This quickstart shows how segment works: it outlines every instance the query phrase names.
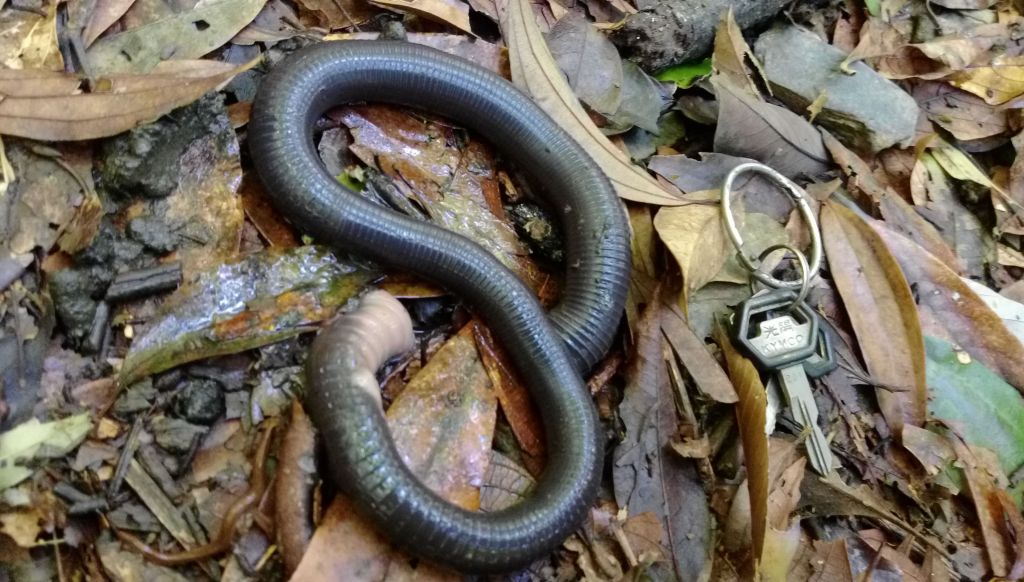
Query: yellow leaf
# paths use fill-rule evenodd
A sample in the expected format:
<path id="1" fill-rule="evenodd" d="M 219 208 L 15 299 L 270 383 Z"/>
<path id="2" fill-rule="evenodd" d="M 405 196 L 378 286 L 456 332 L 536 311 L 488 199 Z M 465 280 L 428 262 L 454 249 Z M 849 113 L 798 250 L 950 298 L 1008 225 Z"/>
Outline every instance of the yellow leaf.
<path id="1" fill-rule="evenodd" d="M 521 89 L 531 95 L 537 104 L 562 126 L 590 155 L 610 179 L 620 197 L 634 201 L 660 205 L 681 205 L 684 201 L 665 190 L 644 170 L 634 165 L 625 154 L 603 135 L 580 104 L 554 60 L 535 21 L 530 2 L 526 0 L 509 0 L 502 13 L 502 27 L 507 45 L 513 82 Z"/>
<path id="2" fill-rule="evenodd" d="M 990 65 L 970 69 L 957 74 L 951 80 L 951 84 L 982 98 L 991 105 L 998 105 L 1008 102 L 1024 93 L 1024 55 L 1012 56 L 1000 55 L 995 57 Z"/>
<path id="3" fill-rule="evenodd" d="M 982 171 L 966 153 L 941 140 L 934 140 L 930 148 L 932 156 L 949 176 L 955 179 L 974 182 L 998 190 L 1002 190 L 992 182 L 989 176 Z"/>

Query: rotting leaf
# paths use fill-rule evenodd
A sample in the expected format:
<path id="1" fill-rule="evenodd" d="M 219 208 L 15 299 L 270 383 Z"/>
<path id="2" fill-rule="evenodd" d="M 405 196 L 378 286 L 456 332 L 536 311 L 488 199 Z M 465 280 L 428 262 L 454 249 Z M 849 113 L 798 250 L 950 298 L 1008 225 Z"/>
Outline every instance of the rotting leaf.
<path id="1" fill-rule="evenodd" d="M 968 357 L 954 345 L 942 339 L 926 336 L 928 382 L 930 387 L 929 416 L 940 419 L 953 428 L 969 443 L 984 447 L 996 453 L 1003 471 L 1007 474 L 1014 474 L 1024 463 L 1024 400 L 1019 392 L 979 361 Z"/>
<path id="2" fill-rule="evenodd" d="M 480 493 L 480 512 L 493 512 L 502 510 L 522 501 L 537 483 L 527 470 L 510 458 L 497 451 L 492 450 Z"/>
<path id="3" fill-rule="evenodd" d="M 502 28 L 509 51 L 512 78 L 516 85 L 525 91 L 585 149 L 610 179 L 620 197 L 629 200 L 661 205 L 678 205 L 683 202 L 663 188 L 642 169 L 632 164 L 627 155 L 608 140 L 591 120 L 578 101 L 553 60 L 534 18 L 529 0 L 509 0 L 500 7 L 502 14 Z"/>
<path id="4" fill-rule="evenodd" d="M 414 474 L 430 489 L 453 504 L 470 511 L 479 510 L 481 503 L 480 486 L 484 481 L 491 455 L 491 443 L 496 417 L 497 402 L 487 375 L 479 359 L 470 324 L 446 343 L 413 379 L 388 410 L 387 418 L 397 450 Z M 295 580 L 334 580 L 343 579 L 380 580 L 407 561 L 362 518 L 349 500 L 340 497 L 335 499 L 313 537 L 302 561 L 293 576 Z M 434 575 L 446 574 L 439 569 L 432 568 Z"/>
<path id="5" fill-rule="evenodd" d="M 106 37 L 95 42 L 87 52 L 86 57 L 94 74 L 129 73 L 146 73 L 168 58 L 179 60 L 198 59 L 226 43 L 254 19 L 268 0 L 218 0 L 168 18 Z"/>
<path id="6" fill-rule="evenodd" d="M 296 3 L 301 11 L 313 14 L 319 22 L 320 25 L 329 30 L 337 30 L 359 25 L 367 21 L 378 12 L 365 0 L 298 0 Z"/>
<path id="7" fill-rule="evenodd" d="M 616 502 L 632 516 L 649 511 L 655 513 L 662 522 L 667 539 L 661 540 L 665 553 L 671 557 L 676 576 L 683 580 L 697 579 L 709 557 L 711 549 L 710 527 L 711 513 L 692 462 L 680 458 L 669 450 L 669 443 L 677 429 L 676 408 L 663 354 L 663 341 L 659 321 L 662 307 L 656 296 L 644 311 L 637 326 L 636 353 L 627 370 L 627 386 L 619 411 L 626 430 L 626 436 L 613 453 L 612 477 Z"/>
<path id="8" fill-rule="evenodd" d="M 478 243 L 514 272 L 534 290 L 541 289 L 545 279 L 511 225 L 500 199 L 500 188 L 491 149 L 482 142 L 472 138 L 460 146 L 458 139 L 451 135 L 452 129 L 442 123 L 392 107 L 382 106 L 343 107 L 339 113 L 341 120 L 351 131 L 353 143 L 350 149 L 359 159 L 393 178 L 395 187 L 404 195 L 425 210 L 433 221 Z"/>
<path id="9" fill-rule="evenodd" d="M 757 368 L 734 348 L 723 324 L 718 321 L 714 331 L 716 341 L 723 351 L 732 381 L 738 395 L 736 411 L 747 474 L 747 489 L 748 493 L 753 554 L 758 561 L 763 556 L 768 516 L 769 476 L 769 446 L 766 432 L 767 396 Z"/>
<path id="10" fill-rule="evenodd" d="M 720 112 L 714 140 L 715 151 L 742 157 L 750 157 L 770 166 L 788 177 L 821 175 L 829 169 L 829 159 L 819 132 L 804 119 L 786 109 L 766 103 L 738 89 L 722 77 L 712 78 L 718 96 Z"/>
<path id="11" fill-rule="evenodd" d="M 961 278 L 925 249 L 879 224 L 872 224 L 873 229 L 879 234 L 898 261 L 906 280 L 915 288 L 918 299 L 917 309 L 923 330 L 928 334 L 952 341 L 1000 375 L 1019 390 L 1024 391 L 1024 346 L 1003 324 L 1001 319 L 965 284 Z"/>
<path id="12" fill-rule="evenodd" d="M 469 6 L 460 0 L 369 0 L 372 4 L 396 11 L 412 13 L 427 19 L 450 25 L 474 36 L 474 34 L 470 25 L 469 12 Z"/>
<path id="13" fill-rule="evenodd" d="M 61 457 L 69 453 L 83 441 L 92 428 L 92 422 L 88 412 L 55 421 L 42 423 L 37 419 L 33 418 L 5 432 L 0 435 L 0 492 L 17 484 L 32 475 L 33 470 L 25 465 L 34 460 Z"/>
<path id="14" fill-rule="evenodd" d="M 547 46 L 574 93 L 585 105 L 607 117 L 617 111 L 621 103 L 624 78 L 622 62 L 615 46 L 586 19 L 579 13 L 571 11 L 558 20 L 546 36 Z"/>
<path id="15" fill-rule="evenodd" d="M 120 379 L 123 386 L 141 378 L 194 360 L 238 352 L 271 343 L 315 329 L 316 324 L 332 315 L 376 275 L 364 269 L 340 262 L 325 250 L 314 247 L 300 247 L 286 251 L 269 250 L 205 272 L 176 291 L 164 304 L 164 315 L 134 341 L 122 365 Z"/>
<path id="16" fill-rule="evenodd" d="M 902 431 L 901 440 L 902 446 L 915 457 L 929 475 L 937 475 L 945 466 L 957 457 L 953 446 L 945 436 L 934 431 L 905 424 Z M 932 375 L 929 371 L 929 384 L 931 391 L 930 395 L 929 414 L 934 416 L 935 404 L 932 399 L 936 397 Z M 930 371 L 932 362 L 930 344 L 931 338 L 926 338 L 926 349 L 928 349 Z M 1018 394 L 1007 384 L 1007 388 L 1019 398 Z"/>
<path id="17" fill-rule="evenodd" d="M 913 294 L 899 265 L 879 235 L 853 211 L 833 202 L 825 202 L 821 212 L 822 238 L 835 284 L 844 302 L 868 369 L 875 384 L 880 406 L 889 425 L 897 431 L 906 423 L 918 426 L 925 421 L 927 396 L 924 346 Z"/>
<path id="18" fill-rule="evenodd" d="M 96 81 L 103 90 L 89 93 L 81 92 L 82 79 L 74 75 L 27 70 L 0 70 L 0 92 L 4 97 L 0 102 L 0 133 L 48 141 L 86 140 L 115 135 L 157 118 L 176 108 L 190 103 L 256 64 L 256 60 L 240 66 L 212 61 L 184 61 L 163 63 L 148 75 L 118 75 Z"/>

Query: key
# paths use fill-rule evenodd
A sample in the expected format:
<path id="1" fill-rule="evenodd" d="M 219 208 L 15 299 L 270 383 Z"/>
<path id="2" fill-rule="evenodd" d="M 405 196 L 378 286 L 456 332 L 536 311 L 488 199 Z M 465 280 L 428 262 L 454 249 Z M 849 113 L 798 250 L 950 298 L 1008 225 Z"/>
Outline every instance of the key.
<path id="1" fill-rule="evenodd" d="M 809 358 L 803 362 L 804 369 L 808 377 L 814 379 L 820 378 L 832 372 L 838 365 L 833 346 L 832 332 L 825 323 L 820 323 L 817 346 L 815 353 Z"/>
<path id="2" fill-rule="evenodd" d="M 734 333 L 739 344 L 762 370 L 774 372 L 795 421 L 807 435 L 806 447 L 812 468 L 822 475 L 827 475 L 831 469 L 832 457 L 828 442 L 817 423 L 818 411 L 803 364 L 814 355 L 821 341 L 817 316 L 805 303 L 797 303 L 788 313 L 766 316 L 771 313 L 789 306 L 796 298 L 796 292 L 788 289 L 779 289 L 755 296 L 740 304 L 734 319 Z M 757 322 L 758 334 L 751 334 L 753 322 Z"/>

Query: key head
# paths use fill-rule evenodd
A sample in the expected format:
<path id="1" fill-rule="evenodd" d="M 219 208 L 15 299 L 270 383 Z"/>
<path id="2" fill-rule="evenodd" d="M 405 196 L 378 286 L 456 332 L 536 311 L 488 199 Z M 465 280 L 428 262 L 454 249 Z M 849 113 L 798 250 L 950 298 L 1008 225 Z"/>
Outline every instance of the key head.
<path id="1" fill-rule="evenodd" d="M 826 324 L 820 324 L 819 329 L 817 347 L 815 353 L 809 358 L 802 363 L 806 374 L 809 378 L 816 379 L 825 376 L 837 368 L 838 364 L 833 345 L 832 333 Z"/>
<path id="2" fill-rule="evenodd" d="M 735 338 L 745 353 L 764 371 L 775 371 L 792 364 L 800 362 L 812 356 L 817 348 L 818 322 L 816 314 L 803 302 L 797 303 L 789 313 L 765 318 L 767 313 L 786 308 L 796 299 L 796 291 L 789 289 L 778 289 L 749 298 L 738 306 L 735 318 Z M 753 334 L 754 322 L 757 322 L 757 334 Z"/>

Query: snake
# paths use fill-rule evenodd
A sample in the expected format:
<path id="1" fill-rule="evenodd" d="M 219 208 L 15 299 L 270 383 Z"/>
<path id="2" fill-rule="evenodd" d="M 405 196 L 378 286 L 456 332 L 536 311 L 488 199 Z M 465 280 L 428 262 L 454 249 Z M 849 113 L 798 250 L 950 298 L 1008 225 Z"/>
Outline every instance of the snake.
<path id="1" fill-rule="evenodd" d="M 583 523 L 597 495 L 604 461 L 604 434 L 584 378 L 611 347 L 624 311 L 631 265 L 628 218 L 611 182 L 582 146 L 525 93 L 498 74 L 459 57 L 413 42 L 350 40 L 316 43 L 292 52 L 264 76 L 254 101 L 246 138 L 254 166 L 272 202 L 289 221 L 319 243 L 392 269 L 416 274 L 445 288 L 478 314 L 510 357 L 540 414 L 548 445 L 548 460 L 532 491 L 518 504 L 495 512 L 469 511 L 449 503 L 421 483 L 403 461 L 392 440 L 378 395 L 371 394 L 367 369 L 379 366 L 390 351 L 408 348 L 406 340 L 372 348 L 359 345 L 369 337 L 345 329 L 344 318 L 323 327 L 307 357 L 304 404 L 325 445 L 329 478 L 387 538 L 417 556 L 468 573 L 501 573 L 522 568 L 557 549 Z M 323 165 L 316 151 L 316 122 L 332 107 L 359 103 L 384 103 L 440 115 L 485 138 L 526 177 L 526 181 L 560 223 L 566 249 L 562 292 L 556 305 L 545 311 L 532 291 L 493 255 L 467 238 L 422 219 L 410 217 L 370 201 L 340 183 Z M 371 299 L 368 310 L 399 316 L 384 300 Z"/>

